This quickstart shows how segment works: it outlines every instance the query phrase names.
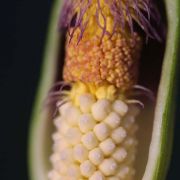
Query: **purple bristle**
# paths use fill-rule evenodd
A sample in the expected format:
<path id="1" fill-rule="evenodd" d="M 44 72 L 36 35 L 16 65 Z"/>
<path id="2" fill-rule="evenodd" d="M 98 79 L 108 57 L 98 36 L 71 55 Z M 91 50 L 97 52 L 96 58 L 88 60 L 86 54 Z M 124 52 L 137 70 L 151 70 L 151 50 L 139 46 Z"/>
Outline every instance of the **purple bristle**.
<path id="1" fill-rule="evenodd" d="M 99 0 L 97 0 L 96 10 L 95 17 L 96 17 L 98 26 L 102 29 L 102 39 L 105 34 L 112 36 L 117 28 L 121 28 L 122 32 L 124 31 L 126 24 L 133 35 L 134 29 L 134 23 L 137 23 L 146 34 L 146 37 L 156 39 L 160 41 L 161 39 L 160 35 L 150 22 L 153 21 L 158 25 L 160 21 L 160 17 L 159 12 L 156 7 L 152 0 L 103 0 L 109 8 L 114 19 L 114 25 L 113 30 L 111 35 L 107 30 L 106 23 L 106 18 L 104 14 Z M 85 14 L 94 1 L 90 0 L 64 0 L 64 3 L 60 18 L 59 27 L 61 29 L 67 29 L 69 30 L 72 26 L 73 30 L 69 34 L 71 40 L 77 28 L 80 29 L 80 34 L 78 38 L 78 43 L 82 38 L 85 30 L 89 21 L 88 17 L 85 21 L 84 16 Z M 99 16 L 101 16 L 104 22 L 103 25 L 99 22 Z M 76 10 L 78 7 L 78 13 Z"/>

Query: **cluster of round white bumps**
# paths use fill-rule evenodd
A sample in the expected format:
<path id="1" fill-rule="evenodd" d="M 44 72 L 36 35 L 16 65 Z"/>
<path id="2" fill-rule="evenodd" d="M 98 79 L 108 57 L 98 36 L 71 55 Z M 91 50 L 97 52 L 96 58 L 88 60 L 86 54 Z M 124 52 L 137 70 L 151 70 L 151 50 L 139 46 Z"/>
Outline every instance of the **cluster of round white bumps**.
<path id="1" fill-rule="evenodd" d="M 48 176 L 50 180 L 81 180 L 85 179 L 94 180 L 130 180 L 134 179 L 135 171 L 134 167 L 134 162 L 136 154 L 136 150 L 137 142 L 135 134 L 138 127 L 134 119 L 140 110 L 134 105 L 128 105 L 121 100 L 116 100 L 112 102 L 107 99 L 101 99 L 97 100 L 90 94 L 83 94 L 78 97 L 78 104 L 74 105 L 72 102 L 68 102 L 59 108 L 59 115 L 54 120 L 57 130 L 53 135 L 53 153 L 50 159 L 54 168 L 49 172 Z"/>

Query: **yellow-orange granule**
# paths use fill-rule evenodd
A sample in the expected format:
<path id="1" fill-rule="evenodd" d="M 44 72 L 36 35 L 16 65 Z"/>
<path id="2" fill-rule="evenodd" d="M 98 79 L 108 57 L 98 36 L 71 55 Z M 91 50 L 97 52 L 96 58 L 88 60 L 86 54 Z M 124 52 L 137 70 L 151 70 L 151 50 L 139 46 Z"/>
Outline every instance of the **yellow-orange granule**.
<path id="1" fill-rule="evenodd" d="M 110 39 L 109 37 L 101 39 L 97 36 L 91 36 L 91 38 L 87 40 L 87 38 L 82 38 L 82 39 L 77 46 L 77 33 L 70 42 L 67 43 L 65 64 L 64 71 L 64 80 L 70 82 L 75 82 L 80 81 L 86 83 L 94 83 L 97 85 L 105 84 L 107 83 L 112 84 L 119 88 L 123 90 L 127 90 L 131 88 L 136 83 L 138 75 L 138 67 L 141 48 L 142 45 L 140 36 L 136 33 L 134 33 L 134 36 L 127 34 L 127 38 L 119 32 L 114 34 Z"/>

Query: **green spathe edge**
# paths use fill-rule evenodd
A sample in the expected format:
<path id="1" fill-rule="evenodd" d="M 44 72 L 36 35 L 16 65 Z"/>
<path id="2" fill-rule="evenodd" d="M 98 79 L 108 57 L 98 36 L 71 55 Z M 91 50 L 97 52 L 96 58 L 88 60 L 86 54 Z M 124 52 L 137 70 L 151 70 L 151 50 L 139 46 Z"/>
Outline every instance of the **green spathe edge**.
<path id="1" fill-rule="evenodd" d="M 163 61 L 163 65 L 162 70 L 161 79 L 158 92 L 158 97 L 155 111 L 155 115 L 153 129 L 153 133 L 151 142 L 149 155 L 145 173 L 142 180 L 162 180 L 166 178 L 167 169 L 169 164 L 171 154 L 171 150 L 173 134 L 173 128 L 175 116 L 176 99 L 177 91 L 176 82 L 178 75 L 178 62 L 180 43 L 180 0 L 165 0 L 166 9 L 168 24 L 168 33 L 166 45 L 165 57 Z"/>
<path id="2" fill-rule="evenodd" d="M 62 4 L 62 0 L 56 0 L 53 7 L 52 11 L 51 20 L 49 26 L 48 32 L 48 36 L 45 49 L 44 58 L 40 80 L 38 91 L 36 98 L 32 115 L 32 122 L 30 127 L 29 142 L 29 153 L 28 151 L 29 157 L 29 171 L 30 179 L 33 180 L 46 180 L 47 178 L 47 174 L 46 174 L 48 167 L 44 158 L 46 153 L 43 149 L 45 141 L 45 136 L 44 136 L 47 132 L 46 124 L 48 117 L 48 112 L 43 109 L 43 103 L 45 99 L 50 88 L 53 84 L 55 80 L 56 74 L 57 72 L 54 70 L 58 67 L 56 66 L 57 62 L 57 59 L 59 47 L 60 36 L 58 30 L 57 24 L 59 17 L 60 9 Z"/>
<path id="3" fill-rule="evenodd" d="M 168 20 L 168 30 L 167 43 L 166 48 L 165 57 L 163 61 L 163 65 L 160 84 L 159 89 L 154 121 L 153 132 L 148 160 L 143 180 L 165 180 L 166 174 L 170 159 L 173 133 L 173 126 L 175 117 L 174 113 L 175 113 L 176 100 L 175 102 L 176 94 L 176 89 L 177 89 L 175 81 L 178 74 L 178 61 L 180 41 L 180 0 L 165 0 L 166 9 Z M 45 159 L 46 155 L 43 148 L 46 143 L 45 135 L 48 133 L 47 130 L 48 112 L 42 109 L 42 105 L 45 98 L 50 88 L 53 84 L 55 80 L 56 74 L 56 68 L 59 45 L 60 36 L 57 30 L 57 24 L 59 16 L 60 8 L 62 4 L 62 0 L 56 0 L 52 13 L 51 21 L 49 26 L 48 37 L 45 50 L 43 66 L 40 81 L 38 92 L 32 116 L 32 123 L 30 128 L 29 151 L 29 158 L 30 176 L 31 180 L 47 180 L 47 174 L 48 166 Z"/>

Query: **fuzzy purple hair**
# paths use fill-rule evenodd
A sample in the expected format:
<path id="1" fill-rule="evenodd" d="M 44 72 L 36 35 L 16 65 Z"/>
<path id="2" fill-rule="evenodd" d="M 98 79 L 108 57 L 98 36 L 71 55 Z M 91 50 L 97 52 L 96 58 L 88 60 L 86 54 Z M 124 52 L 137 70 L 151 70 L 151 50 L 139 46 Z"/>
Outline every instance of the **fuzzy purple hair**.
<path id="1" fill-rule="evenodd" d="M 156 6 L 155 5 L 152 1 L 153 0 L 104 0 L 105 3 L 109 6 L 111 13 L 114 18 L 114 21 L 113 34 L 118 26 L 119 27 L 123 30 L 125 26 L 127 23 L 133 35 L 134 29 L 134 22 L 136 22 L 146 34 L 147 38 L 151 38 L 156 39 L 160 41 L 161 39 L 159 35 L 156 30 L 150 22 L 151 18 L 154 22 L 158 24 L 160 21 L 160 16 Z M 73 26 L 73 31 L 70 33 L 69 31 L 70 38 L 72 38 L 74 33 L 75 32 L 77 28 L 79 28 L 81 32 L 79 36 L 78 42 L 80 41 L 82 37 L 88 23 L 88 18 L 85 22 L 83 19 L 84 15 L 93 2 L 93 0 L 64 0 L 64 3 L 60 17 L 59 26 L 60 29 L 68 29 Z M 97 2 L 96 17 L 98 26 L 102 29 L 102 38 L 105 34 L 109 34 L 106 29 L 106 19 L 105 15 L 104 15 L 100 4 L 100 0 L 97 0 Z M 104 26 L 101 25 L 99 21 L 99 16 L 100 14 L 104 21 Z M 78 7 L 80 11 L 76 12 L 76 10 Z"/>

